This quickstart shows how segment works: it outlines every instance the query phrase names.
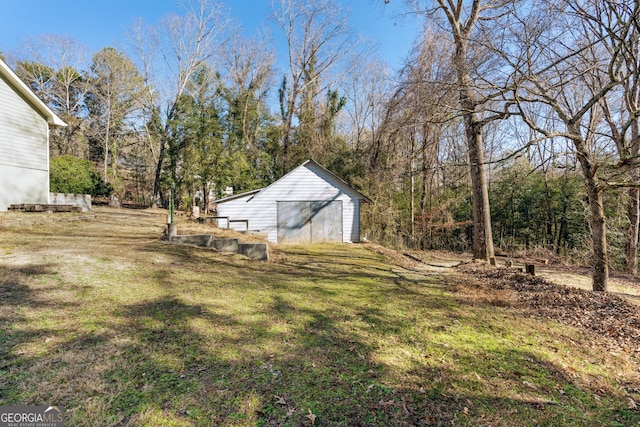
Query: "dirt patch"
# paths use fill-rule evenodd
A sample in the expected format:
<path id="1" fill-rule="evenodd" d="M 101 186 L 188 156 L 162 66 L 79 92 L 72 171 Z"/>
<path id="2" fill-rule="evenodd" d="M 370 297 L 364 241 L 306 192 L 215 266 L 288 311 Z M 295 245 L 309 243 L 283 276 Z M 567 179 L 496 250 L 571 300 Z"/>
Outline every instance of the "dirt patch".
<path id="1" fill-rule="evenodd" d="M 573 271 L 551 266 L 553 267 L 539 269 L 539 275 L 554 283 L 586 290 L 592 290 L 592 273 L 590 269 L 582 268 Z M 610 293 L 616 294 L 625 297 L 631 302 L 640 306 L 640 282 L 638 279 L 628 275 L 612 275 L 609 280 L 608 287 Z"/>
<path id="2" fill-rule="evenodd" d="M 399 265 L 409 269 L 446 273 L 451 272 L 454 267 L 471 262 L 472 258 L 471 254 L 439 251 L 398 251 L 374 244 L 368 243 L 367 245 L 370 249 L 391 259 Z M 536 277 L 541 277 L 553 284 L 592 291 L 592 270 L 587 267 L 564 265 L 554 259 L 550 265 L 535 261 L 530 262 L 535 265 Z M 640 306 L 640 279 L 626 274 L 612 273 L 609 279 L 608 292 L 626 298 L 632 303 Z M 525 263 L 520 259 L 515 259 L 499 257 L 496 264 L 501 267 L 509 260 L 512 264 L 511 270 L 514 274 L 519 271 L 525 272 Z"/>
<path id="3" fill-rule="evenodd" d="M 592 290 L 592 271 L 590 268 L 578 266 L 568 266 L 556 263 L 546 265 L 534 262 L 536 275 L 543 278 L 552 283 L 565 286 L 586 290 Z M 630 275 L 615 273 L 611 273 L 608 284 L 608 292 L 614 294 L 627 298 L 631 302 L 640 306 L 640 280 Z M 525 271 L 525 264 L 514 264 L 513 268 Z"/>
<path id="4" fill-rule="evenodd" d="M 431 251 L 400 251 L 392 249 L 373 243 L 366 243 L 365 247 L 374 252 L 384 256 L 392 260 L 398 265 L 410 270 L 419 271 L 442 272 L 452 271 L 453 268 L 463 263 L 471 261 L 471 256 L 467 254 L 460 254 L 451 252 Z"/>

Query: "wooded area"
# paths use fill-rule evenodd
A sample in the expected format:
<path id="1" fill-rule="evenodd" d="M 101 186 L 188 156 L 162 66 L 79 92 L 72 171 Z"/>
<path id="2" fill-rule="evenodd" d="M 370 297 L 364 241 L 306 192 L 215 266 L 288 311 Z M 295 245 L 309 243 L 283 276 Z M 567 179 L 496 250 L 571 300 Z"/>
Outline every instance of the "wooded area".
<path id="1" fill-rule="evenodd" d="M 272 3 L 273 23 L 287 42 L 286 71 L 278 70 L 274 42 L 267 37 L 245 38 L 219 1 L 187 1 L 182 14 L 167 16 L 155 27 L 136 22 L 121 48 L 106 47 L 90 56 L 81 43 L 60 35 L 32 39 L 19 54 L 6 55 L 12 68 L 70 126 L 51 131 L 52 182 L 53 190 L 116 195 L 121 200 L 145 206 L 165 206 L 171 181 L 176 184 L 177 207 L 211 209 L 210 201 L 231 186 L 236 193 L 265 186 L 311 157 L 375 201 L 363 210 L 363 236 L 387 245 L 432 249 L 472 250 L 475 258 L 490 260 L 497 252 L 543 251 L 576 260 L 592 259 L 595 290 L 606 291 L 610 266 L 637 275 L 640 177 L 639 78 L 640 26 L 638 1 L 628 0 L 405 0 L 407 10 L 425 21 L 403 68 L 396 73 L 375 56 L 374 47 L 360 41 L 348 26 L 348 15 L 332 0 L 277 0 Z M 55 177 L 62 170 L 84 179 L 83 184 Z"/>

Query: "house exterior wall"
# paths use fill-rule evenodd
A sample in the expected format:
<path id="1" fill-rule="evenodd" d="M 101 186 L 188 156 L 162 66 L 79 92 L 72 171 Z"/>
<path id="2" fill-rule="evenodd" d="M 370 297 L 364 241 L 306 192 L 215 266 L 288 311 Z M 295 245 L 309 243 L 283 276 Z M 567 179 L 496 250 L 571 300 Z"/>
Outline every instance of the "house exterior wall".
<path id="1" fill-rule="evenodd" d="M 360 201 L 357 193 L 314 164 L 310 162 L 304 166 L 297 168 L 257 194 L 218 203 L 218 216 L 228 216 L 233 219 L 249 219 L 249 230 L 257 230 L 268 233 L 268 240 L 276 244 L 278 237 L 277 224 L 277 202 L 289 201 L 293 202 L 316 201 L 341 201 L 343 218 L 342 223 L 342 229 L 343 242 L 358 242 L 360 238 L 359 215 L 359 205 Z M 244 229 L 244 224 L 237 228 Z"/>
<path id="2" fill-rule="evenodd" d="M 0 211 L 6 210 L 11 203 L 48 203 L 49 189 L 49 173 L 48 142 L 49 130 L 47 120 L 43 117 L 12 88 L 7 81 L 0 76 Z"/>

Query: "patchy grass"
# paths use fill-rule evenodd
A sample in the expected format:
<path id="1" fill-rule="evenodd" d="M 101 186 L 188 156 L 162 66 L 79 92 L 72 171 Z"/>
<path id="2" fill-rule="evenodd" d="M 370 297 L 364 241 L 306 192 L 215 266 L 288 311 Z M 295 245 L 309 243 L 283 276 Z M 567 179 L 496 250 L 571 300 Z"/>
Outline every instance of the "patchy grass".
<path id="1" fill-rule="evenodd" d="M 295 426 L 464 425 L 528 426 L 532 425 L 625 426 L 640 425 L 640 414 L 634 405 L 640 385 L 637 361 L 626 354 L 610 354 L 600 348 L 598 338 L 582 330 L 531 317 L 510 304 L 507 296 L 481 288 L 454 292 L 450 280 L 463 287 L 466 276 L 404 268 L 366 245 L 326 245 L 278 248 L 274 262 L 265 263 L 201 248 L 166 245 L 159 240 L 167 213 L 100 209 L 95 218 L 69 215 L 0 214 L 0 404 L 64 404 L 69 426 L 117 425 L 166 426 Z"/>

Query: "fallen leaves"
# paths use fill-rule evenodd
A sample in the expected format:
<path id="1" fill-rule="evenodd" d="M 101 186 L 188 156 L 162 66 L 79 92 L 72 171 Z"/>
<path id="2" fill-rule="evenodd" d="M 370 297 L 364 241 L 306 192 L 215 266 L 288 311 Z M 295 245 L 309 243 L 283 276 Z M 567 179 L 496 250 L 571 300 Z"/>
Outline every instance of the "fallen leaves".
<path id="1" fill-rule="evenodd" d="M 467 264 L 459 267 L 460 271 L 474 276 L 479 279 L 481 285 L 495 290 L 512 292 L 519 306 L 529 310 L 534 315 L 555 320 L 565 324 L 593 332 L 607 342 L 609 352 L 628 352 L 640 354 L 640 307 L 619 296 L 610 293 L 596 292 L 567 287 L 549 282 L 543 278 L 523 274 L 512 269 L 494 267 L 478 264 Z"/>
<path id="2" fill-rule="evenodd" d="M 290 418 L 295 414 L 296 410 L 296 408 L 289 403 L 285 398 L 277 395 L 274 395 L 275 403 L 276 405 L 281 406 L 286 408 L 286 412 L 285 416 L 286 418 Z"/>
<path id="3" fill-rule="evenodd" d="M 395 401 L 392 399 L 388 401 L 380 400 L 378 403 L 378 405 L 382 407 L 393 406 L 395 405 Z"/>
<path id="4" fill-rule="evenodd" d="M 315 414 L 314 415 L 310 409 L 309 408 L 308 413 L 305 417 L 306 418 L 310 421 L 312 425 L 315 425 L 316 420 L 317 416 Z"/>

